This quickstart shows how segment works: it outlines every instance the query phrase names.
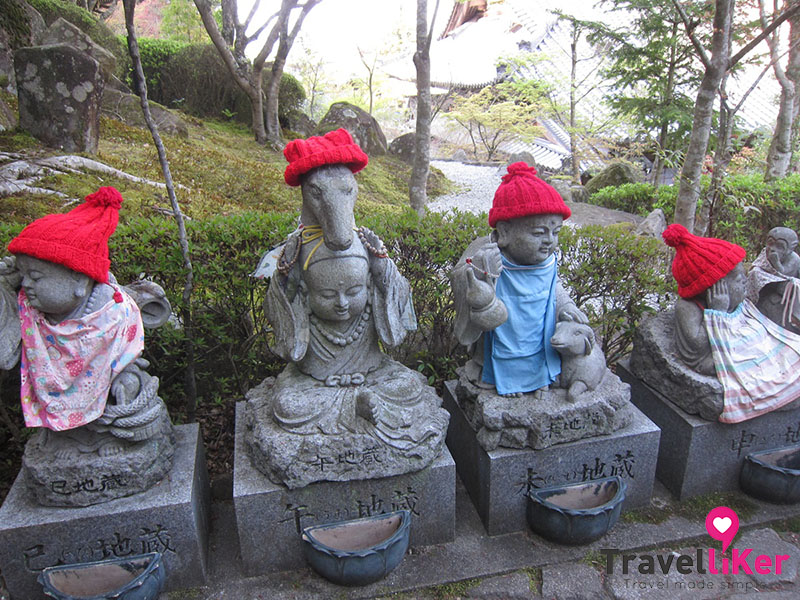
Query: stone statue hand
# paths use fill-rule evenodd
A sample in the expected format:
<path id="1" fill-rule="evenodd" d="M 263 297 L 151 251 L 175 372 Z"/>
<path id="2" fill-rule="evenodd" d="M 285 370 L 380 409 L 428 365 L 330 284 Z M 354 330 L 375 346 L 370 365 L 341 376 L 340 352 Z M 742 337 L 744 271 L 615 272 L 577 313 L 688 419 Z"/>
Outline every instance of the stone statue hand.
<path id="1" fill-rule="evenodd" d="M 499 275 L 502 269 L 502 259 L 500 250 L 495 242 L 491 242 L 477 252 L 472 258 L 472 263 L 477 270 L 471 269 L 480 280 L 491 283 L 491 279 L 496 279 Z"/>
<path id="2" fill-rule="evenodd" d="M 721 311 L 727 311 L 729 307 L 730 299 L 728 284 L 724 279 L 721 279 L 714 283 L 707 291 L 707 304 L 709 309 Z"/>
<path id="3" fill-rule="evenodd" d="M 495 298 L 495 293 L 494 286 L 488 282 L 478 278 L 475 270 L 470 268 L 466 271 L 467 283 L 467 288 L 466 297 L 469 307 L 474 310 L 481 310 L 486 308 L 492 303 Z"/>
<path id="4" fill-rule="evenodd" d="M 557 317 L 557 321 L 567 321 L 576 322 L 582 324 L 588 324 L 588 317 L 579 309 L 573 304 L 569 304 L 560 310 Z"/>
<path id="5" fill-rule="evenodd" d="M 4 285 L 14 292 L 18 290 L 21 285 L 22 277 L 16 266 L 16 258 L 13 256 L 7 256 L 0 259 L 0 284 Z"/>
<path id="6" fill-rule="evenodd" d="M 360 234 L 362 241 L 367 247 L 369 253 L 370 269 L 373 279 L 378 285 L 380 289 L 385 290 L 385 279 L 388 267 L 389 258 L 385 256 L 386 249 L 380 238 L 375 233 L 368 229 L 364 228 Z"/>

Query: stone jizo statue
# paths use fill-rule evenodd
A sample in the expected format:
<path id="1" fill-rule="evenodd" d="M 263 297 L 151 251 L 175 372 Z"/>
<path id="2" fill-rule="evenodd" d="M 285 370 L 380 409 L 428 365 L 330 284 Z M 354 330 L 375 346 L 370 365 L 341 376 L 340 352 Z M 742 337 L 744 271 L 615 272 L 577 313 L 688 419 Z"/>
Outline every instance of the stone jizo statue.
<path id="1" fill-rule="evenodd" d="M 12 255 L 0 260 L 0 334 L 4 342 L 0 348 L 0 368 L 9 369 L 20 362 L 22 409 L 26 426 L 42 429 L 26 446 L 22 467 L 39 502 L 58 505 L 86 505 L 141 491 L 159 481 L 170 468 L 174 436 L 166 408 L 157 394 L 159 381 L 146 373 L 147 362 L 142 359 L 145 325 L 159 326 L 165 319 L 143 321 L 138 304 L 109 272 L 108 239 L 116 228 L 122 197 L 115 188 L 105 187 L 86 197 L 86 201 L 68 213 L 49 215 L 28 225 L 7 247 Z M 139 285 L 139 294 L 158 296 L 167 317 L 170 311 L 162 290 L 153 284 L 146 291 Z"/>
<path id="2" fill-rule="evenodd" d="M 381 240 L 370 230 L 354 225 L 353 208 L 358 189 L 354 173 L 366 166 L 368 158 L 343 129 L 322 136 L 290 142 L 284 153 L 289 163 L 284 177 L 289 185 L 301 185 L 303 203 L 300 227 L 285 243 L 269 285 L 265 307 L 276 336 L 272 350 L 290 363 L 274 382 L 269 380 L 250 394 L 249 416 L 252 435 L 248 438 L 256 466 L 276 481 L 297 488 L 314 481 L 370 478 L 415 471 L 429 464 L 440 453 L 449 417 L 435 393 L 420 374 L 391 359 L 381 351 L 380 343 L 389 348 L 400 344 L 408 331 L 416 328 L 410 286 L 389 257 Z"/>
<path id="3" fill-rule="evenodd" d="M 556 251 L 563 222 L 572 212 L 553 187 L 535 175 L 535 169 L 522 162 L 510 164 L 496 192 L 488 222 L 494 230 L 489 236 L 477 239 L 466 249 L 450 276 L 456 308 L 455 334 L 460 342 L 470 348 L 471 358 L 462 370 L 459 385 L 459 399 L 484 448 L 490 450 L 498 445 L 541 448 L 557 443 L 614 431 L 629 422 L 629 388 L 609 371 L 584 313 L 576 307 L 559 280 Z M 584 411 L 587 424 L 576 432 L 565 433 L 560 425 L 564 410 Z M 571 361 L 568 377 L 560 378 L 563 358 Z M 557 331 L 562 322 L 580 326 Z M 591 417 L 592 410 L 606 415 L 603 420 Z"/>
<path id="4" fill-rule="evenodd" d="M 791 229 L 784 227 L 776 227 L 769 232 L 765 247 L 753 263 L 747 278 L 747 296 L 767 318 L 796 334 L 800 334 L 800 269 L 800 257 L 795 252 L 798 242 L 797 234 Z"/>
<path id="5" fill-rule="evenodd" d="M 678 284 L 679 299 L 674 310 L 675 350 L 685 365 L 701 374 L 716 375 L 723 388 L 723 405 L 719 418 L 720 422 L 737 423 L 779 408 L 800 397 L 800 387 L 796 375 L 800 366 L 800 337 L 766 318 L 746 297 L 746 279 L 742 262 L 746 254 L 743 248 L 720 239 L 695 236 L 680 225 L 672 224 L 663 234 L 665 242 L 677 250 L 671 271 Z"/>

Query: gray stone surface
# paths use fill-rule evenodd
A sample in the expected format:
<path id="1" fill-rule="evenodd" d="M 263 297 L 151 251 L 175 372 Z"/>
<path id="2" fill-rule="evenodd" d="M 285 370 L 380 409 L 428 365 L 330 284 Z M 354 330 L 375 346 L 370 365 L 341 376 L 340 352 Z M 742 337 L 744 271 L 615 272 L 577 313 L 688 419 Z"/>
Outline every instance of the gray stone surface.
<path id="1" fill-rule="evenodd" d="M 37 505 L 29 495 L 22 474 L 18 477 L 0 510 L 0 569 L 12 597 L 21 600 L 37 600 L 43 596 L 35 578 L 43 568 L 54 565 L 97 560 L 152 551 L 162 551 L 168 572 L 167 589 L 172 590 L 203 585 L 206 579 L 209 498 L 205 459 L 197 425 L 184 425 L 176 427 L 177 443 L 173 470 L 167 478 L 151 489 L 138 495 L 84 508 L 50 508 Z"/>
<path id="2" fill-rule="evenodd" d="M 304 565 L 300 537 L 302 527 L 357 518 L 403 508 L 412 510 L 411 546 L 447 543 L 453 539 L 455 532 L 455 464 L 446 449 L 431 465 L 420 471 L 385 478 L 339 482 L 319 482 L 294 490 L 273 483 L 253 465 L 244 445 L 244 403 L 237 404 L 233 495 L 244 573 L 252 575 L 299 568 Z"/>
<path id="3" fill-rule="evenodd" d="M 798 564 L 800 560 L 800 548 L 781 539 L 773 529 L 763 528 L 752 531 L 749 531 L 737 537 L 732 545 L 741 550 L 752 549 L 746 560 L 752 571 L 749 576 L 758 587 L 769 586 L 773 587 L 780 584 L 794 582 L 798 575 Z M 755 568 L 755 558 L 760 555 L 766 555 L 773 564 L 770 568 L 770 573 L 758 573 Z M 774 563 L 776 555 L 784 555 L 790 557 L 781 563 L 781 573 L 777 574 Z"/>
<path id="4" fill-rule="evenodd" d="M 662 209 L 657 208 L 647 215 L 647 216 L 642 222 L 638 224 L 634 230 L 635 234 L 661 239 L 661 235 L 665 230 L 667 225 L 666 218 Z"/>
<path id="5" fill-rule="evenodd" d="M 43 46 L 61 44 L 68 44 L 90 56 L 99 63 L 104 79 L 107 80 L 113 75 L 116 64 L 116 58 L 112 53 L 97 44 L 86 34 L 77 27 L 63 18 L 58 18 L 48 27 L 37 44 Z"/>
<path id="6" fill-rule="evenodd" d="M 15 54 L 15 69 L 19 103 L 20 127 L 47 145 L 69 152 L 96 153 L 99 136 L 100 107 L 105 78 L 98 62 L 83 52 L 67 44 L 19 48 Z"/>
<path id="7" fill-rule="evenodd" d="M 639 411 L 632 407 L 633 418 L 630 425 L 612 434 L 563 444 L 540 450 L 498 449 L 488 452 L 482 448 L 473 429 L 456 401 L 455 381 L 446 383 L 443 406 L 452 414 L 446 442 L 456 461 L 458 472 L 471 497 L 489 535 L 497 535 L 526 529 L 525 510 L 525 492 L 532 487 L 540 488 L 618 475 L 626 480 L 628 488 L 624 509 L 647 505 L 652 494 L 659 440 L 659 429 Z"/>
<path id="8" fill-rule="evenodd" d="M 459 403 L 472 428 L 477 434 L 478 441 L 487 452 L 499 447 L 544 449 L 559 444 L 612 433 L 631 424 L 633 413 L 628 385 L 621 382 L 618 377 L 606 369 L 603 360 L 604 377 L 596 389 L 584 394 L 572 401 L 567 400 L 567 389 L 551 389 L 542 393 L 541 397 L 530 393 L 517 397 L 501 397 L 493 390 L 479 389 L 469 381 L 461 368 L 457 391 Z"/>
<path id="9" fill-rule="evenodd" d="M 614 186 L 619 186 L 628 183 L 642 182 L 645 177 L 640 166 L 623 160 L 619 160 L 611 163 L 586 183 L 585 188 L 589 195 L 605 187 Z"/>
<path id="10" fill-rule="evenodd" d="M 599 572 L 587 564 L 574 562 L 545 566 L 542 570 L 542 597 L 549 600 L 603 600 L 607 597 L 603 588 L 603 583 Z"/>
<path id="11" fill-rule="evenodd" d="M 396 156 L 408 164 L 413 164 L 415 149 L 415 132 L 410 132 L 397 137 L 389 144 L 388 151 L 389 154 Z"/>
<path id="12" fill-rule="evenodd" d="M 739 424 L 727 424 L 703 419 L 688 413 L 671 400 L 674 396 L 667 396 L 657 391 L 633 375 L 623 362 L 616 369 L 620 376 L 631 385 L 631 398 L 634 404 L 662 429 L 656 476 L 680 499 L 706 493 L 738 489 L 738 481 L 741 465 L 746 455 L 751 452 L 784 446 L 800 442 L 800 408 L 774 411 Z"/>
<path id="13" fill-rule="evenodd" d="M 502 576 L 486 578 L 477 585 L 468 589 L 465 593 L 463 597 L 478 600 L 532 600 L 536 595 L 531 589 L 531 582 L 529 577 L 524 573 L 518 572 Z"/>
<path id="14" fill-rule="evenodd" d="M 721 413 L 723 405 L 723 389 L 716 377 L 701 374 L 687 367 L 680 359 L 675 351 L 673 310 L 654 313 L 643 318 L 635 334 L 630 363 L 630 371 L 648 385 L 672 400 L 689 414 L 698 415 L 704 419 L 716 421 Z"/>
<path id="15" fill-rule="evenodd" d="M 357 144 L 370 156 L 386 155 L 387 151 L 387 140 L 377 120 L 364 110 L 352 104 L 345 102 L 336 102 L 330 106 L 326 114 L 317 126 L 316 131 L 318 135 L 340 128 L 346 129 L 351 135 Z"/>
<path id="16" fill-rule="evenodd" d="M 107 87 L 104 92 L 102 102 L 102 113 L 128 125 L 143 128 L 147 127 L 142 111 L 139 97 L 130 93 Z M 187 122 L 182 119 L 176 111 L 172 111 L 152 101 L 149 101 L 151 114 L 161 133 L 183 137 L 188 137 L 189 131 Z"/>

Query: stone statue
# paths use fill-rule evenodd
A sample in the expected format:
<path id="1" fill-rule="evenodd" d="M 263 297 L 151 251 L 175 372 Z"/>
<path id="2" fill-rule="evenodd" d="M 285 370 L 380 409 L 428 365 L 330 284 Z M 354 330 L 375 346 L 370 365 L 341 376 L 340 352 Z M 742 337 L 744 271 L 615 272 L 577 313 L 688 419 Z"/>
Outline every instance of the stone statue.
<path id="1" fill-rule="evenodd" d="M 791 229 L 784 227 L 776 227 L 769 232 L 765 247 L 753 263 L 747 277 L 747 296 L 767 318 L 796 334 L 800 334 L 800 299 L 797 294 L 800 289 L 800 257 L 795 252 L 798 242 L 797 234 Z"/>
<path id="2" fill-rule="evenodd" d="M 296 488 L 318 480 L 366 479 L 420 470 L 440 454 L 449 418 L 437 395 L 420 374 L 391 359 L 382 352 L 380 345 L 397 346 L 416 325 L 409 284 L 393 264 L 381 240 L 369 229 L 354 226 L 353 207 L 358 193 L 354 173 L 366 166 L 368 158 L 354 142 L 343 128 L 322 136 L 291 142 L 283 152 L 289 162 L 285 176 L 288 185 L 301 185 L 303 201 L 300 229 L 288 237 L 268 286 L 265 308 L 276 337 L 272 350 L 291 364 L 274 380 L 270 379 L 248 395 L 249 442 L 256 466 L 277 482 Z"/>
<path id="3" fill-rule="evenodd" d="M 746 254 L 744 248 L 720 239 L 695 236 L 678 224 L 672 224 L 663 233 L 664 242 L 677 250 L 671 271 L 678 284 L 679 298 L 672 313 L 652 319 L 641 326 L 636 338 L 630 364 L 633 373 L 690 412 L 726 423 L 738 423 L 782 407 L 800 397 L 800 383 L 794 375 L 800 365 L 800 337 L 768 320 L 746 296 L 746 278 L 742 262 Z"/>
<path id="4" fill-rule="evenodd" d="M 485 449 L 499 446 L 544 448 L 555 443 L 611 432 L 630 422 L 629 388 L 608 370 L 584 315 L 569 297 L 558 278 L 556 253 L 559 230 L 572 213 L 554 188 L 536 176 L 536 170 L 521 161 L 510 165 L 498 188 L 489 215 L 489 225 L 495 229 L 490 236 L 475 240 L 465 251 L 450 276 L 456 307 L 455 334 L 461 343 L 471 348 L 471 359 L 462 370 L 459 385 L 459 399 Z M 564 432 L 552 425 L 555 418 L 564 418 L 567 411 L 587 422 L 576 433 Z M 592 371 L 581 378 L 573 368 L 562 382 L 560 350 Z M 556 330 L 561 322 L 584 326 L 579 328 Z M 580 347 L 575 347 L 573 336 L 580 336 Z"/>
<path id="5" fill-rule="evenodd" d="M 22 410 L 26 426 L 42 428 L 26 445 L 22 466 L 37 501 L 46 505 L 84 506 L 143 491 L 159 481 L 170 469 L 174 443 L 172 426 L 162 400 L 157 396 L 158 380 L 146 373 L 147 362 L 141 358 L 144 326 L 160 326 L 170 314 L 169 304 L 159 286 L 142 282 L 132 288 L 133 295 L 118 284 L 109 270 L 108 239 L 116 228 L 122 197 L 115 188 L 105 187 L 86 197 L 85 202 L 66 214 L 51 214 L 30 224 L 7 246 L 12 255 L 0 260 L 0 365 L 6 371 L 20 361 Z M 147 305 L 145 321 L 132 295 Z"/>

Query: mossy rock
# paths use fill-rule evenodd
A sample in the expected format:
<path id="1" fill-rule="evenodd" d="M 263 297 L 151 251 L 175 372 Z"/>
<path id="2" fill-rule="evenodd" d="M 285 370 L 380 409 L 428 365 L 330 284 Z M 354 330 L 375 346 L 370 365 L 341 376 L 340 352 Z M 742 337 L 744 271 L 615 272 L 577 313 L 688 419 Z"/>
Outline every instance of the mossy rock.
<path id="1" fill-rule="evenodd" d="M 386 155 L 387 151 L 387 143 L 386 138 L 380 126 L 374 117 L 355 105 L 345 102 L 338 102 L 331 105 L 328 112 L 319 124 L 316 131 L 317 135 L 323 135 L 328 132 L 341 128 L 346 129 L 351 135 L 356 143 L 370 156 Z"/>
<path id="2" fill-rule="evenodd" d="M 629 162 L 620 160 L 610 164 L 585 184 L 585 191 L 588 196 L 603 188 L 611 186 L 618 186 L 629 183 L 641 183 L 644 179 L 643 174 L 640 167 Z"/>

